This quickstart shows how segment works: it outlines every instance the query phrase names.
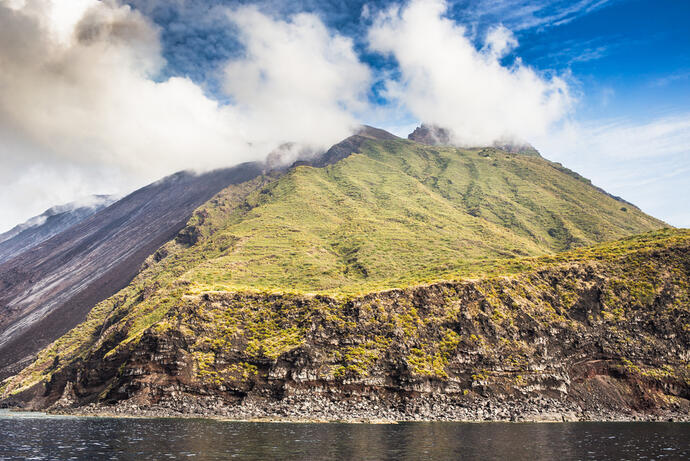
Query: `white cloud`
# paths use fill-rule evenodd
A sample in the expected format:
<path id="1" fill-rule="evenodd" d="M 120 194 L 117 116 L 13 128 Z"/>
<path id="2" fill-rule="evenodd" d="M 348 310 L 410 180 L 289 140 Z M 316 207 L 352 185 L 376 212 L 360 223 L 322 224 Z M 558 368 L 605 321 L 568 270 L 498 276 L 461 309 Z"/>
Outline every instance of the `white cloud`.
<path id="1" fill-rule="evenodd" d="M 578 18 L 598 10 L 613 3 L 618 0 L 473 0 L 470 8 L 466 8 L 464 15 L 469 21 L 476 21 L 482 18 L 500 18 L 514 30 L 543 29 L 566 24 Z"/>
<path id="2" fill-rule="evenodd" d="M 109 0 L 24 0 L 0 0 L 0 156 L 3 166 L 0 172 L 0 229 L 7 228 L 55 204 L 93 193 L 121 193 L 181 169 L 210 169 L 265 157 L 271 150 L 286 141 L 295 141 L 313 147 L 325 147 L 346 135 L 354 120 L 349 112 L 356 110 L 369 73 L 357 60 L 349 40 L 329 32 L 314 15 L 299 15 L 287 21 L 276 21 L 248 8 L 231 13 L 248 47 L 245 57 L 227 66 L 228 89 L 236 104 L 220 105 L 189 79 L 177 77 L 156 80 L 163 65 L 158 29 L 138 12 Z"/>
<path id="3" fill-rule="evenodd" d="M 501 65 L 500 58 L 505 52 L 516 45 L 516 39 L 504 28 L 496 28 L 488 34 L 486 46 L 479 52 L 466 35 L 465 28 L 444 17 L 447 6 L 443 0 L 413 0 L 405 6 L 392 8 L 381 14 L 375 21 L 368 35 L 370 46 L 373 50 L 392 55 L 399 64 L 401 78 L 385 82 L 388 97 L 402 104 L 421 121 L 451 128 L 458 143 L 470 145 L 485 145 L 499 139 L 529 139 L 546 133 L 549 128 L 568 114 L 572 101 L 566 81 L 558 77 L 546 78 L 518 61 L 511 68 Z"/>
<path id="4" fill-rule="evenodd" d="M 259 139 L 267 128 L 271 130 L 275 139 L 325 147 L 347 136 L 358 123 L 353 114 L 364 109 L 370 77 L 369 68 L 360 62 L 354 51 L 351 39 L 331 33 L 316 16 L 309 14 L 297 14 L 288 21 L 275 21 L 252 7 L 232 11 L 229 16 L 240 30 L 240 39 L 245 46 L 245 57 L 230 63 L 225 68 L 226 90 L 247 123 L 248 135 L 251 139 Z"/>
<path id="5" fill-rule="evenodd" d="M 679 70 L 681 71 L 674 72 L 663 77 L 658 78 L 653 80 L 650 84 L 651 87 L 664 87 L 672 84 L 676 82 L 685 80 L 690 79 L 690 71 L 686 70 Z"/>
<path id="6" fill-rule="evenodd" d="M 329 30 L 315 15 L 299 14 L 278 20 L 250 7 L 228 10 L 213 6 L 214 26 L 224 20 L 237 31 L 246 49 L 242 56 L 222 67 L 224 84 L 232 104 L 221 105 L 189 79 L 177 77 L 161 79 L 160 70 L 165 66 L 157 27 L 141 14 L 112 0 L 0 0 L 0 232 L 56 204 L 97 193 L 122 193 L 184 168 L 208 169 L 261 158 L 279 146 L 290 155 L 328 146 L 344 137 L 360 117 L 404 136 L 417 119 L 451 128 L 463 144 L 487 144 L 499 138 L 521 138 L 531 142 L 545 154 L 590 177 L 594 182 L 676 225 L 690 226 L 690 215 L 677 212 L 689 208 L 690 186 L 690 115 L 684 114 L 644 123 L 616 120 L 578 124 L 567 121 L 574 98 L 564 78 L 547 77 L 518 62 L 506 68 L 499 60 L 518 45 L 510 29 L 500 25 L 490 29 L 480 50 L 469 40 L 463 27 L 445 17 L 446 5 L 442 0 L 416 0 L 378 15 L 364 8 L 365 20 L 374 19 L 367 38 L 371 49 L 395 57 L 401 73 L 382 75 L 390 102 L 386 107 L 370 107 L 366 102 L 371 70 L 358 59 L 351 40 Z M 532 4 L 491 0 L 479 3 L 479 13 L 505 12 L 521 5 L 518 16 L 505 15 L 504 23 L 513 28 L 554 25 L 606 5 L 606 0 L 581 0 L 552 13 L 567 2 L 546 0 Z"/>
<path id="7" fill-rule="evenodd" d="M 500 26 L 492 27 L 488 32 L 485 41 L 485 52 L 495 59 L 499 59 L 503 57 L 518 45 L 518 41 L 512 32 L 501 24 Z"/>
<path id="8" fill-rule="evenodd" d="M 583 123 L 570 122 L 534 141 L 546 151 L 559 153 L 559 156 L 592 160 L 602 157 L 620 161 L 628 161 L 646 158 L 668 158 L 676 156 L 684 156 L 690 153 L 690 114 L 679 114 L 642 122 L 624 119 L 612 120 L 595 120 Z"/>

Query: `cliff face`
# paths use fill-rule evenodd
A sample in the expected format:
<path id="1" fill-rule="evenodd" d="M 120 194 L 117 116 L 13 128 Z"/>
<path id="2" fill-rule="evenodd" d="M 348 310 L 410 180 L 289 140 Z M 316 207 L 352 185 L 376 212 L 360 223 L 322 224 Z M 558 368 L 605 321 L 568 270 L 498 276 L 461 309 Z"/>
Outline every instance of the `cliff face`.
<path id="1" fill-rule="evenodd" d="M 606 412 L 653 414 L 686 414 L 690 408 L 690 232 L 664 231 L 555 257 L 510 262 L 520 274 L 391 290 L 349 298 L 279 294 L 212 292 L 182 297 L 142 332 L 115 304 L 105 312 L 93 312 L 88 323 L 70 333 L 83 338 L 77 348 L 57 344 L 43 352 L 35 364 L 4 385 L 5 403 L 37 408 L 116 404 L 137 408 L 166 408 L 189 413 L 259 416 L 281 408 L 286 415 L 299 408 L 302 416 L 323 416 L 323 406 L 348 404 L 352 408 L 414 416 L 471 418 L 482 417 L 484 409 L 493 406 L 501 417 L 515 417 L 514 410 L 535 411 L 534 402 L 550 402 L 556 409 L 582 415 Z M 320 401 L 317 408 L 302 403 Z"/>

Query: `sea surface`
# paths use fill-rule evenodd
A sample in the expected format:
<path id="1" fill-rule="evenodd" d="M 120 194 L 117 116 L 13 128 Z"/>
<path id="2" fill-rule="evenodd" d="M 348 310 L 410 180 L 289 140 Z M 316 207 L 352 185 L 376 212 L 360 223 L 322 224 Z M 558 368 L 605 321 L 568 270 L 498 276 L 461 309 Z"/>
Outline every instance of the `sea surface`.
<path id="1" fill-rule="evenodd" d="M 673 460 L 690 459 L 690 424 L 684 423 L 446 423 L 354 424 L 328 423 L 268 423 L 234 422 L 193 419 L 145 419 L 58 417 L 35 413 L 12 413 L 0 410 L 0 460 L 156 460 L 177 459 L 218 460 L 222 459 L 261 460 L 281 459 L 290 460 L 527 460 Z"/>

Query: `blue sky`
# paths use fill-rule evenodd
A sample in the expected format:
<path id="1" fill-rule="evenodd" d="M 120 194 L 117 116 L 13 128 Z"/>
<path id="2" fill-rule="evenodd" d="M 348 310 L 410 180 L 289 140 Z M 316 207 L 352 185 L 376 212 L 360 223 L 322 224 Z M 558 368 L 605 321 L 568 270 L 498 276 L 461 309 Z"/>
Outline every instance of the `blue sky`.
<path id="1" fill-rule="evenodd" d="M 574 1 L 540 0 L 536 1 L 506 0 L 476 1 L 463 0 L 450 3 L 449 17 L 470 28 L 478 47 L 483 33 L 493 25 L 502 24 L 515 33 L 520 45 L 504 60 L 508 62 L 518 57 L 527 64 L 543 71 L 571 72 L 582 97 L 578 109 L 578 116 L 585 118 L 630 117 L 641 120 L 690 110 L 690 2 L 679 0 L 598 0 Z M 397 2 L 372 2 L 358 1 L 253 2 L 185 0 L 181 3 L 135 0 L 128 3 L 151 17 L 161 28 L 166 61 L 165 75 L 185 75 L 204 85 L 211 92 L 215 91 L 214 72 L 228 59 L 242 53 L 242 45 L 236 40 L 235 32 L 223 19 L 213 19 L 213 9 L 218 6 L 233 7 L 244 4 L 257 4 L 262 11 L 280 17 L 305 11 L 317 14 L 330 27 L 354 39 L 361 57 L 373 67 L 392 64 L 367 51 L 364 37 L 369 20 L 362 18 L 362 8 L 383 9 Z"/>
<path id="2" fill-rule="evenodd" d="M 566 24 L 543 30 L 529 30 L 520 34 L 521 45 L 516 51 L 526 62 L 541 68 L 569 69 L 582 85 L 583 100 L 579 115 L 583 117 L 638 117 L 642 119 L 688 109 L 690 105 L 690 35 L 686 23 L 690 15 L 690 3 L 676 0 L 647 1 L 631 0 L 613 2 Z"/>
<path id="3" fill-rule="evenodd" d="M 422 120 L 451 126 L 464 144 L 484 142 L 507 134 L 533 143 L 545 157 L 562 163 L 672 225 L 690 227 L 690 17 L 690 2 L 679 0 L 448 0 L 411 0 L 407 2 L 319 1 L 128 0 L 127 5 L 80 0 L 58 8 L 53 0 L 36 0 L 54 13 L 32 11 L 19 0 L 1 0 L 0 62 L 17 71 L 0 78 L 0 135 L 10 133 L 0 143 L 6 166 L 1 172 L 0 231 L 52 205 L 92 193 L 125 192 L 177 169 L 217 167 L 259 157 L 280 143 L 292 140 L 312 148 L 337 141 L 347 123 L 369 123 L 404 135 Z M 26 43 L 23 56 L 10 43 Z M 46 75 L 45 64 L 63 71 Z M 294 107 L 305 108 L 296 120 Z"/>
<path id="4" fill-rule="evenodd" d="M 527 1 L 516 0 L 480 1 L 462 0 L 451 3 L 448 17 L 467 27 L 478 47 L 487 29 L 500 23 L 514 32 L 519 44 L 503 61 L 509 63 L 517 58 L 538 70 L 568 75 L 578 98 L 572 118 L 583 123 L 616 122 L 624 126 L 643 125 L 671 117 L 687 117 L 690 109 L 690 2 L 679 0 L 617 0 L 567 1 L 549 0 Z M 690 144 L 681 154 L 628 159 L 615 154 L 612 159 L 594 154 L 580 154 L 566 149 L 543 152 L 546 156 L 573 167 L 606 188 L 629 199 L 647 211 L 678 226 L 690 226 Z M 141 8 L 162 26 L 168 72 L 188 75 L 214 91 L 213 69 L 242 49 L 231 31 L 221 25 L 217 28 L 193 27 L 194 16 L 170 6 L 160 6 L 144 0 Z M 364 37 L 370 21 L 362 18 L 362 8 L 383 9 L 392 2 L 366 2 L 357 0 L 348 2 L 259 2 L 261 9 L 275 15 L 285 15 L 305 11 L 319 15 L 328 26 L 354 39 L 361 57 L 374 68 L 395 68 L 395 62 L 368 51 Z M 199 2 L 233 7 L 237 2 Z"/>

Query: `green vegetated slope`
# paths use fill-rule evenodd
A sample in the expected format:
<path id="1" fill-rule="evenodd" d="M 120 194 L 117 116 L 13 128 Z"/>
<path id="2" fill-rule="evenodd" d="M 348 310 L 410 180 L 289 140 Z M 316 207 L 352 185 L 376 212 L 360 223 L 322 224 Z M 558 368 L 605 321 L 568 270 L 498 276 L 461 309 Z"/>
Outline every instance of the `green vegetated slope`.
<path id="1" fill-rule="evenodd" d="M 178 278 L 202 290 L 260 289 L 317 292 L 355 292 L 438 278 L 442 274 L 472 271 L 497 259 L 548 254 L 660 228 L 663 223 L 642 213 L 639 209 L 604 194 L 577 175 L 542 158 L 511 154 L 495 149 L 465 150 L 425 146 L 404 140 L 367 141 L 358 152 L 326 168 L 297 167 L 277 179 L 265 178 L 237 204 L 234 188 L 199 209 L 186 231 L 195 245 L 178 256 L 186 270 Z"/>
<path id="2" fill-rule="evenodd" d="M 276 294 L 251 291 L 189 293 L 190 284 L 170 275 L 173 254 L 157 262 L 160 254 L 148 260 L 150 265 L 126 289 L 95 307 L 85 322 L 41 352 L 35 362 L 0 387 L 0 395 L 5 398 L 26 391 L 38 398 L 36 405 L 52 404 L 64 391 L 65 382 L 73 380 L 82 402 L 128 398 L 133 389 L 156 389 L 183 383 L 188 389 L 245 392 L 255 386 L 278 386 L 283 380 L 268 378 L 287 363 L 316 368 L 294 372 L 327 381 L 383 379 L 396 369 L 401 382 L 414 387 L 415 380 L 431 378 L 454 382 L 465 390 L 494 381 L 503 388 L 539 386 L 557 376 L 554 389 L 570 381 L 573 363 L 587 359 L 594 366 L 604 359 L 612 362 L 610 373 L 628 373 L 633 380 L 651 380 L 653 389 L 672 384 L 676 390 L 687 387 L 687 360 L 678 357 L 678 351 L 687 350 L 689 325 L 690 230 L 665 229 L 550 256 L 498 260 L 483 279 L 448 282 L 341 297 L 324 295 Z M 43 382 L 47 387 L 32 387 Z"/>
<path id="3" fill-rule="evenodd" d="M 49 374 L 95 347 L 112 342 L 112 351 L 121 350 L 178 306 L 184 298 L 211 291 L 258 291 L 312 293 L 316 292 L 343 297 L 376 290 L 438 280 L 530 269 L 525 257 L 554 254 L 564 249 L 588 245 L 662 227 L 663 223 L 597 189 L 579 175 L 539 157 L 511 154 L 492 148 L 463 150 L 449 147 L 431 147 L 404 140 L 366 141 L 355 154 L 324 168 L 299 166 L 283 174 L 268 175 L 240 185 L 230 186 L 197 210 L 185 229 L 177 237 L 151 256 L 138 276 L 121 292 L 96 306 L 85 323 L 70 332 L 40 355 L 54 360 L 47 369 Z M 28 383 L 46 375 L 46 363 L 39 358 L 38 366 L 30 368 Z"/>

